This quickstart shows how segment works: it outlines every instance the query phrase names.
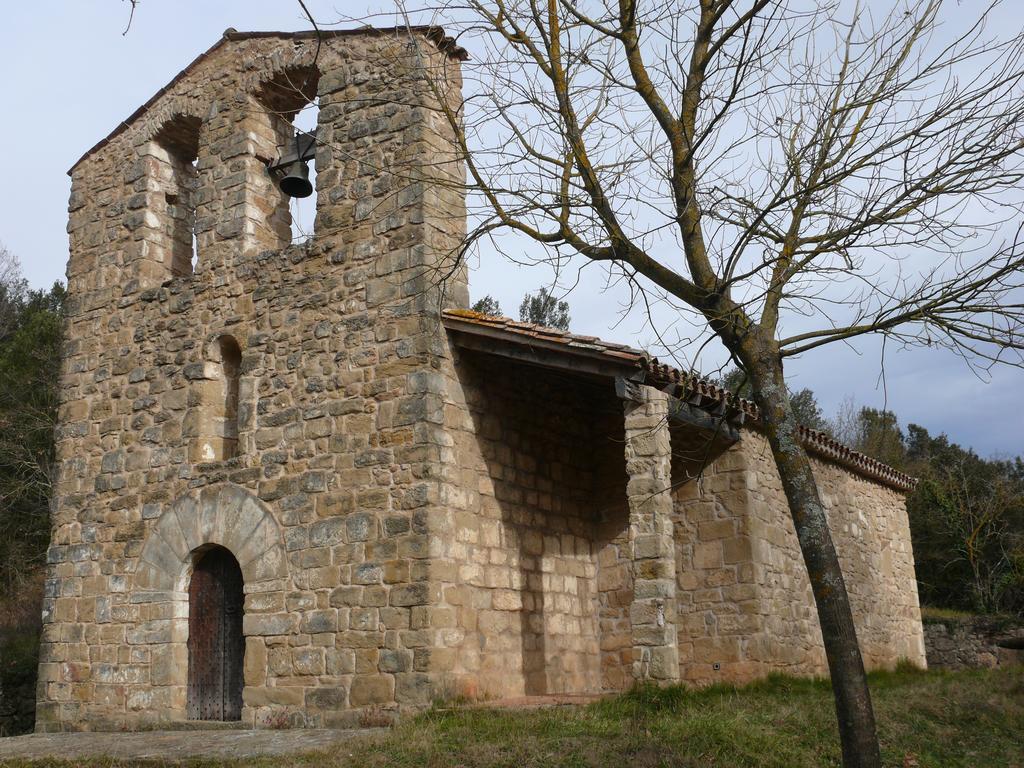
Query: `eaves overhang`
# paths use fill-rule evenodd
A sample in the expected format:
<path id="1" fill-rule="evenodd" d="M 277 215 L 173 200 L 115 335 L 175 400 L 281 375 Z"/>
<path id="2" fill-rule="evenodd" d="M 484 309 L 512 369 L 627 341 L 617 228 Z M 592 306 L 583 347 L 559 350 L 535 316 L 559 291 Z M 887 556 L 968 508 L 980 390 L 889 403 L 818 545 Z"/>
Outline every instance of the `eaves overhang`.
<path id="1" fill-rule="evenodd" d="M 761 429 L 759 412 L 755 402 L 739 397 L 697 374 L 684 372 L 662 363 L 641 350 L 599 339 L 468 310 L 446 310 L 442 317 L 443 326 L 457 337 L 458 346 L 480 352 L 495 354 L 525 363 L 574 373 L 578 375 L 615 379 L 620 378 L 657 388 L 692 408 L 700 409 L 734 427 Z M 900 492 L 910 492 L 916 487 L 917 479 L 866 455 L 850 448 L 826 434 L 800 425 L 799 430 L 802 443 L 811 455 L 836 464 Z"/>

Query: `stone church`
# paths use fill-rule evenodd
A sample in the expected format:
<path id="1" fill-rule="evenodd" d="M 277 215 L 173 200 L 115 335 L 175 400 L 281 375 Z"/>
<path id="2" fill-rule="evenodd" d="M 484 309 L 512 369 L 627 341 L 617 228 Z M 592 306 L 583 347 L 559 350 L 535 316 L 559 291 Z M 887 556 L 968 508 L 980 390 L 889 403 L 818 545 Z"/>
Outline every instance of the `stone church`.
<path id="1" fill-rule="evenodd" d="M 744 682 L 775 671 L 807 675 L 827 672 L 814 605 L 784 495 L 753 406 L 626 346 L 469 312 L 466 271 L 452 262 L 466 233 L 463 174 L 441 106 L 455 104 L 465 52 L 436 28 L 364 29 L 327 33 L 241 33 L 231 30 L 76 163 L 70 173 L 68 300 L 57 445 L 58 461 L 38 692 L 38 730 L 143 728 L 174 721 L 234 720 L 253 727 L 344 725 L 427 706 L 436 701 L 621 691 L 637 681 Z M 807 429 L 805 433 L 846 577 L 865 659 L 872 668 L 926 662 L 904 495 L 914 480 Z M 314 98 L 319 104 L 315 149 L 316 224 L 309 242 L 292 244 L 288 199 L 271 170 L 296 141 L 292 118 Z"/>

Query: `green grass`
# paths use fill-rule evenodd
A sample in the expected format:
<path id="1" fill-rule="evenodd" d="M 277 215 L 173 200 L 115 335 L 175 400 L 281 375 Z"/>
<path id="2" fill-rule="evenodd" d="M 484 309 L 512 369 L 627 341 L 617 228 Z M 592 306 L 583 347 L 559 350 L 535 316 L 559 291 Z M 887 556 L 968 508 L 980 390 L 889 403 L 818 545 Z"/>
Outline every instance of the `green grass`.
<path id="1" fill-rule="evenodd" d="M 333 768 L 342 766 L 468 768 L 481 766 L 595 768 L 653 768 L 657 766 L 742 766 L 800 768 L 839 765 L 839 748 L 830 688 L 825 681 L 773 677 L 740 689 L 719 685 L 705 690 L 643 688 L 584 707 L 523 711 L 452 708 L 432 710 L 406 721 L 384 735 L 358 737 L 334 752 L 240 761 L 187 761 L 193 767 L 238 766 Z M 1024 670 L 921 672 L 904 669 L 870 676 L 886 766 L 1011 766 L 1024 767 Z M 142 763 L 104 759 L 75 765 L 114 768 Z M 71 764 L 48 760 L 31 765 L 62 766 Z"/>
<path id="2" fill-rule="evenodd" d="M 980 615 L 967 611 L 956 609 L 945 608 L 929 606 L 921 606 L 921 613 L 923 621 L 945 621 L 949 620 L 956 621 L 969 621 L 980 617 Z"/>
<path id="3" fill-rule="evenodd" d="M 988 627 L 1000 630 L 1012 628 L 1024 625 L 1024 617 L 1017 616 L 1010 614 L 977 614 L 955 609 L 921 606 L 922 622 L 927 623 L 956 624 L 970 622 L 984 622 Z"/>

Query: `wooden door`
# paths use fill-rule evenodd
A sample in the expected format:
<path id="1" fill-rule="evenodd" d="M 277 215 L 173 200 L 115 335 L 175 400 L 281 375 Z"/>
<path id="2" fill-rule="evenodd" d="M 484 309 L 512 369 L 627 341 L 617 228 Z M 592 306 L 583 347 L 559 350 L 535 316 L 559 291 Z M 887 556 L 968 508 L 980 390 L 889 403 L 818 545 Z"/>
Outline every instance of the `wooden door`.
<path id="1" fill-rule="evenodd" d="M 242 575 L 236 559 L 226 549 L 217 547 L 201 555 L 195 566 L 189 587 L 188 690 L 187 710 L 189 720 L 240 720 L 242 705 L 244 642 L 242 631 L 243 600 Z"/>

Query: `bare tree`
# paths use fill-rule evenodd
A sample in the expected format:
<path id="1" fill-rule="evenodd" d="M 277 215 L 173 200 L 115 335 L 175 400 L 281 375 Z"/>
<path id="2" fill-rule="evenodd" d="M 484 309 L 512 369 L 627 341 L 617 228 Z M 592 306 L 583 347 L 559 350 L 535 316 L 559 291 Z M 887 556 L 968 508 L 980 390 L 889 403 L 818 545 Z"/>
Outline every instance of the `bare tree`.
<path id="1" fill-rule="evenodd" d="M 16 320 L 17 310 L 23 300 L 28 288 L 27 283 L 22 276 L 20 264 L 16 256 L 0 243 L 0 339 L 5 338 L 13 328 Z"/>
<path id="2" fill-rule="evenodd" d="M 753 0 L 450 0 L 431 12 L 471 53 L 461 109 L 453 107 L 446 69 L 431 75 L 439 114 L 455 128 L 468 175 L 473 228 L 462 253 L 500 230 L 542 244 L 551 261 L 582 257 L 602 264 L 643 303 L 668 302 L 691 324 L 701 345 L 717 341 L 746 375 L 784 487 L 813 590 L 833 684 L 845 766 L 880 766 L 874 715 L 845 585 L 784 377 L 785 359 L 831 344 L 874 335 L 891 345 L 929 345 L 951 350 L 975 367 L 1022 364 L 1022 257 L 1016 229 L 1023 164 L 1022 36 L 1017 24 L 990 31 L 999 3 L 967 9 L 937 0 L 879 4 Z"/>
<path id="3" fill-rule="evenodd" d="M 1024 583 L 1024 544 L 1013 521 L 1020 516 L 1023 505 L 1021 479 L 1009 462 L 983 460 L 954 446 L 948 460 L 936 462 L 929 470 L 921 488 L 933 518 L 930 522 L 947 541 L 941 551 L 947 568 L 955 572 L 974 609 L 988 613 L 1017 609 L 1014 598 Z"/>

